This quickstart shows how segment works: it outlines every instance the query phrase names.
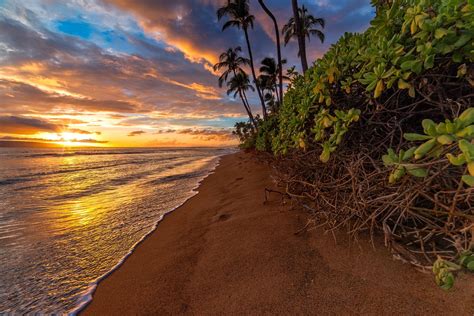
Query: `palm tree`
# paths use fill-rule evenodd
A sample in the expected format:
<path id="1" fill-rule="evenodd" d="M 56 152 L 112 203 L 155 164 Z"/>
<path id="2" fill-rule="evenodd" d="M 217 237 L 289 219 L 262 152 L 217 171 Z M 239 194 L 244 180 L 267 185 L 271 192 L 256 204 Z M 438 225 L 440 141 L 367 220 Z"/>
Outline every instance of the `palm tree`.
<path id="1" fill-rule="evenodd" d="M 222 87 L 224 82 L 228 82 L 227 81 L 229 74 L 235 75 L 238 73 L 245 73 L 241 66 L 249 65 L 250 62 L 248 58 L 243 57 L 238 55 L 241 51 L 241 47 L 239 46 L 234 48 L 230 48 L 219 56 L 219 62 L 213 66 L 214 71 L 219 71 L 222 69 L 226 69 L 221 75 L 218 80 L 219 87 Z"/>
<path id="2" fill-rule="evenodd" d="M 279 70 L 279 91 L 280 99 L 282 99 L 283 95 L 283 82 L 282 65 L 281 50 L 280 37 L 279 30 L 276 18 L 275 17 L 265 4 L 263 0 L 258 0 L 259 3 L 262 8 L 271 19 L 273 22 L 275 31 L 276 43 L 277 51 L 277 55 Z"/>
<path id="3" fill-rule="evenodd" d="M 245 37 L 249 54 L 250 66 L 252 73 L 253 79 L 255 83 L 257 92 L 261 102 L 263 116 L 266 118 L 267 116 L 265 105 L 261 91 L 257 83 L 257 78 L 255 72 L 252 52 L 248 34 L 248 29 L 253 28 L 254 16 L 250 15 L 250 11 L 249 7 L 248 0 L 228 0 L 226 5 L 217 10 L 217 16 L 220 21 L 224 16 L 228 16 L 229 20 L 224 24 L 222 29 L 223 31 L 228 28 L 232 26 L 243 30 Z"/>
<path id="4" fill-rule="evenodd" d="M 270 110 L 272 113 L 276 113 L 278 109 L 278 102 L 279 101 L 275 100 L 275 95 L 277 91 L 275 81 L 273 81 L 271 77 L 262 74 L 258 77 L 260 88 L 261 86 L 262 90 L 266 104 L 267 110 Z"/>
<path id="5" fill-rule="evenodd" d="M 284 41 L 285 47 L 292 37 L 297 37 L 299 42 L 299 48 L 298 55 L 301 59 L 303 71 L 304 74 L 308 67 L 306 55 L 306 47 L 305 38 L 308 38 L 308 42 L 313 34 L 318 37 L 321 42 L 324 42 L 325 37 L 323 32 L 315 27 L 318 25 L 322 27 L 320 28 L 324 28 L 325 24 L 325 20 L 321 18 L 316 18 L 308 12 L 308 11 L 303 5 L 302 8 L 298 8 L 296 13 L 294 17 L 290 18 L 287 24 L 283 26 L 282 32 L 284 35 Z M 299 20 L 299 23 L 294 22 Z"/>
<path id="6" fill-rule="evenodd" d="M 304 36 L 302 35 L 301 28 L 301 23 L 296 23 L 295 26 L 295 31 L 298 43 L 299 48 L 299 52 L 303 52 L 304 55 L 305 53 L 304 46 L 303 41 L 304 43 Z M 299 18 L 298 8 L 299 8 L 297 0 L 292 0 L 292 4 L 293 16 L 294 21 L 300 22 L 300 16 Z M 302 56 L 301 59 L 303 74 L 307 69 L 308 67 L 306 57 L 305 55 L 304 58 Z M 287 43 L 285 41 L 285 47 Z M 282 33 L 284 33 L 283 30 Z"/>
<path id="7" fill-rule="evenodd" d="M 257 129 L 256 123 L 252 113 L 250 107 L 245 91 L 250 90 L 254 91 L 254 87 L 250 83 L 248 75 L 243 72 L 239 72 L 226 83 L 228 88 L 227 93 L 229 95 L 233 93 L 234 99 L 238 93 L 246 110 L 250 120 L 255 129 Z"/>
<path id="8" fill-rule="evenodd" d="M 221 75 L 218 80 L 219 87 L 222 87 L 224 82 L 226 82 L 228 86 L 230 82 L 233 81 L 232 85 L 235 85 L 231 88 L 235 89 L 236 81 L 244 81 L 242 78 L 238 78 L 237 75 L 241 74 L 247 77 L 248 81 L 248 77 L 245 72 L 241 67 L 241 65 L 248 65 L 250 60 L 246 58 L 238 55 L 241 51 L 241 47 L 238 46 L 234 48 L 230 48 L 219 56 L 219 62 L 213 66 L 214 71 L 218 71 L 222 69 L 225 69 Z M 249 106 L 248 102 L 244 97 L 241 92 L 236 90 L 236 91 L 240 96 L 250 120 L 254 124 L 254 119 Z M 228 77 L 231 73 L 233 76 L 229 82 Z M 237 95 L 235 93 L 234 97 Z"/>
<path id="9" fill-rule="evenodd" d="M 280 73 L 281 69 L 279 65 L 275 61 L 275 59 L 270 57 L 265 57 L 261 62 L 259 81 L 260 81 L 262 89 L 270 90 L 268 92 L 272 94 L 272 96 L 274 91 L 276 95 L 277 104 L 281 104 L 282 96 L 279 92 L 277 86 L 281 84 L 280 77 Z M 281 76 L 281 80 L 288 78 L 285 76 Z M 282 60 L 282 64 L 286 64 L 286 60 Z M 268 100 L 267 96 L 264 98 Z"/>

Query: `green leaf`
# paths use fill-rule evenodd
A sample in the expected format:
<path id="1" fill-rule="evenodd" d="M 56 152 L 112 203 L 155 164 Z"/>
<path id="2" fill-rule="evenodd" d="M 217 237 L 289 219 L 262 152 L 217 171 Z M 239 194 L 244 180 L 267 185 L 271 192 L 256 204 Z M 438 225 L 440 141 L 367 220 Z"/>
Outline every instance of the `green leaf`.
<path id="1" fill-rule="evenodd" d="M 371 91 L 374 90 L 375 87 L 377 83 L 377 80 L 375 80 L 371 82 L 370 83 L 366 88 L 367 91 Z"/>
<path id="2" fill-rule="evenodd" d="M 382 157 L 382 161 L 383 161 L 385 166 L 387 167 L 392 165 L 396 162 L 390 157 L 390 155 L 386 154 L 388 155 L 383 155 Z"/>
<path id="3" fill-rule="evenodd" d="M 469 270 L 474 272 L 474 261 L 470 261 L 466 266 L 468 270 Z"/>
<path id="4" fill-rule="evenodd" d="M 469 34 L 462 34 L 458 39 L 453 45 L 455 48 L 459 48 L 463 46 L 471 40 L 471 35 Z"/>
<path id="5" fill-rule="evenodd" d="M 422 122 L 422 124 L 425 134 L 432 136 L 435 136 L 437 133 L 436 125 L 432 120 L 428 119 L 424 119 Z"/>
<path id="6" fill-rule="evenodd" d="M 422 70 L 423 64 L 424 63 L 420 60 L 416 60 L 413 64 L 412 69 L 416 74 L 420 74 Z"/>
<path id="7" fill-rule="evenodd" d="M 439 28 L 435 30 L 435 37 L 436 39 L 440 39 L 446 35 L 447 35 L 448 31 L 445 29 L 443 28 Z"/>
<path id="8" fill-rule="evenodd" d="M 434 59 L 435 55 L 430 55 L 428 56 L 427 56 L 424 62 L 424 68 L 427 69 L 431 69 L 434 65 Z"/>
<path id="9" fill-rule="evenodd" d="M 474 124 L 474 107 L 473 107 L 466 109 L 458 118 L 463 124 L 463 126 L 467 126 L 472 124 L 473 122 Z"/>
<path id="10" fill-rule="evenodd" d="M 406 151 L 402 157 L 402 160 L 405 161 L 412 158 L 416 149 L 416 147 L 412 147 Z"/>
<path id="11" fill-rule="evenodd" d="M 419 159 L 423 157 L 434 147 L 436 143 L 436 139 L 432 139 L 427 141 L 418 147 L 415 151 L 415 159 Z"/>
<path id="12" fill-rule="evenodd" d="M 465 155 L 467 160 L 470 161 L 474 160 L 474 145 L 463 139 L 458 142 L 458 145 L 460 149 L 464 154 Z"/>
<path id="13" fill-rule="evenodd" d="M 459 263 L 463 266 L 467 266 L 469 263 L 474 262 L 474 254 L 471 253 L 473 252 L 467 251 L 460 256 Z"/>
<path id="14" fill-rule="evenodd" d="M 451 289 L 454 284 L 454 275 L 450 272 L 446 274 L 446 275 L 443 279 L 443 284 L 439 286 L 444 290 L 448 290 Z"/>
<path id="15" fill-rule="evenodd" d="M 442 122 L 437 125 L 436 124 L 436 129 L 435 129 L 437 134 L 446 134 L 447 132 L 446 124 Z"/>
<path id="16" fill-rule="evenodd" d="M 392 148 L 389 148 L 388 150 L 388 154 L 393 161 L 398 162 L 398 157 L 395 152 Z"/>
<path id="17" fill-rule="evenodd" d="M 453 136 L 445 134 L 446 135 L 441 135 L 437 137 L 438 144 L 439 143 L 443 145 L 447 145 L 452 144 L 455 139 Z"/>
<path id="18" fill-rule="evenodd" d="M 408 173 L 416 177 L 418 177 L 422 178 L 427 176 L 428 174 L 428 173 L 427 169 L 423 168 L 408 168 Z"/>
<path id="19" fill-rule="evenodd" d="M 325 143 L 323 146 L 323 150 L 320 156 L 320 158 L 321 162 L 326 163 L 329 161 L 330 155 L 330 150 L 329 145 Z"/>
<path id="20" fill-rule="evenodd" d="M 428 140 L 434 138 L 431 136 L 414 133 L 404 133 L 403 136 L 406 140 L 411 141 L 421 141 Z"/>
<path id="21" fill-rule="evenodd" d="M 404 176 L 406 172 L 406 169 L 402 166 L 398 166 L 392 173 L 389 178 L 389 183 L 394 183 L 396 182 Z"/>
<path id="22" fill-rule="evenodd" d="M 474 176 L 467 175 L 463 175 L 462 177 L 462 181 L 471 187 L 474 187 Z"/>
<path id="23" fill-rule="evenodd" d="M 400 78 L 398 81 L 398 88 L 401 89 L 409 89 L 411 86 L 411 84 L 407 82 Z"/>
<path id="24" fill-rule="evenodd" d="M 403 62 L 400 66 L 403 71 L 410 70 L 412 69 L 414 64 L 417 61 L 413 60 L 411 60 Z"/>
<path id="25" fill-rule="evenodd" d="M 474 125 L 471 125 L 466 127 L 460 131 L 456 133 L 456 136 L 460 137 L 464 137 L 473 138 L 474 136 Z"/>
<path id="26" fill-rule="evenodd" d="M 460 154 L 457 156 L 455 156 L 450 153 L 449 152 L 446 156 L 451 164 L 455 166 L 460 166 L 466 163 L 465 155 L 464 154 Z"/>

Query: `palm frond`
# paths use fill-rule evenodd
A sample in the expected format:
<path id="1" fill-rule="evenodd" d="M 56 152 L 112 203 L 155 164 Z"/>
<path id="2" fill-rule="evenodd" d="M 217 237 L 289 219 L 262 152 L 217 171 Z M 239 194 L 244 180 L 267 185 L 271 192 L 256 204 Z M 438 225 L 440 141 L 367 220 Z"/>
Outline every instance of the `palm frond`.
<path id="1" fill-rule="evenodd" d="M 223 31 L 230 27 L 234 26 L 240 29 L 241 25 L 240 21 L 238 20 L 230 20 L 228 21 L 223 25 L 222 30 Z"/>
<path id="2" fill-rule="evenodd" d="M 325 34 L 321 31 L 316 29 L 311 29 L 313 30 L 309 30 L 308 37 L 309 39 L 309 34 L 313 35 L 317 37 L 318 37 L 321 42 L 322 43 L 323 43 L 325 38 Z"/>

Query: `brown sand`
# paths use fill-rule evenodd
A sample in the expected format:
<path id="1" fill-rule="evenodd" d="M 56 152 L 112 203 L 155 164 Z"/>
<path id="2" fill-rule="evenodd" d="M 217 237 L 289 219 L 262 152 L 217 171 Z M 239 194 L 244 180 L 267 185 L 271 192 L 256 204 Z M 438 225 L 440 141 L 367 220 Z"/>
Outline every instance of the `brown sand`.
<path id="1" fill-rule="evenodd" d="M 431 275 L 423 274 L 406 265 L 392 259 L 388 251 L 377 242 L 374 249 L 366 239 L 356 244 L 339 239 L 336 245 L 332 236 L 316 231 L 294 235 L 306 222 L 306 214 L 281 205 L 279 196 L 274 195 L 269 203 L 264 205 L 264 187 L 272 187 L 269 167 L 256 161 L 250 154 L 239 153 L 223 157 L 215 173 L 204 180 L 197 195 L 166 217 L 153 232 L 116 271 L 99 284 L 91 303 L 82 314 L 88 315 L 127 314 L 309 314 L 443 314 L 474 315 L 474 279 L 467 275 L 460 275 L 454 288 L 446 293 L 435 286 Z"/>

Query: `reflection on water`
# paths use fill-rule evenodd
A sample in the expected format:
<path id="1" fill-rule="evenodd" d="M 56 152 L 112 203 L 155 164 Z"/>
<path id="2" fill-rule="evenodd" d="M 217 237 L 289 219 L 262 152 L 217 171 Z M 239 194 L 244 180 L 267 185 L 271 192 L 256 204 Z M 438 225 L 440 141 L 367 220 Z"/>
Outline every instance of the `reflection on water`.
<path id="1" fill-rule="evenodd" d="M 67 151 L 36 149 L 0 149 L 0 312 L 65 312 L 77 307 L 90 285 L 116 265 L 154 226 L 163 214 L 181 204 L 194 193 L 190 191 L 212 170 L 217 161 L 216 157 L 230 151 L 222 149 L 100 149 Z"/>

